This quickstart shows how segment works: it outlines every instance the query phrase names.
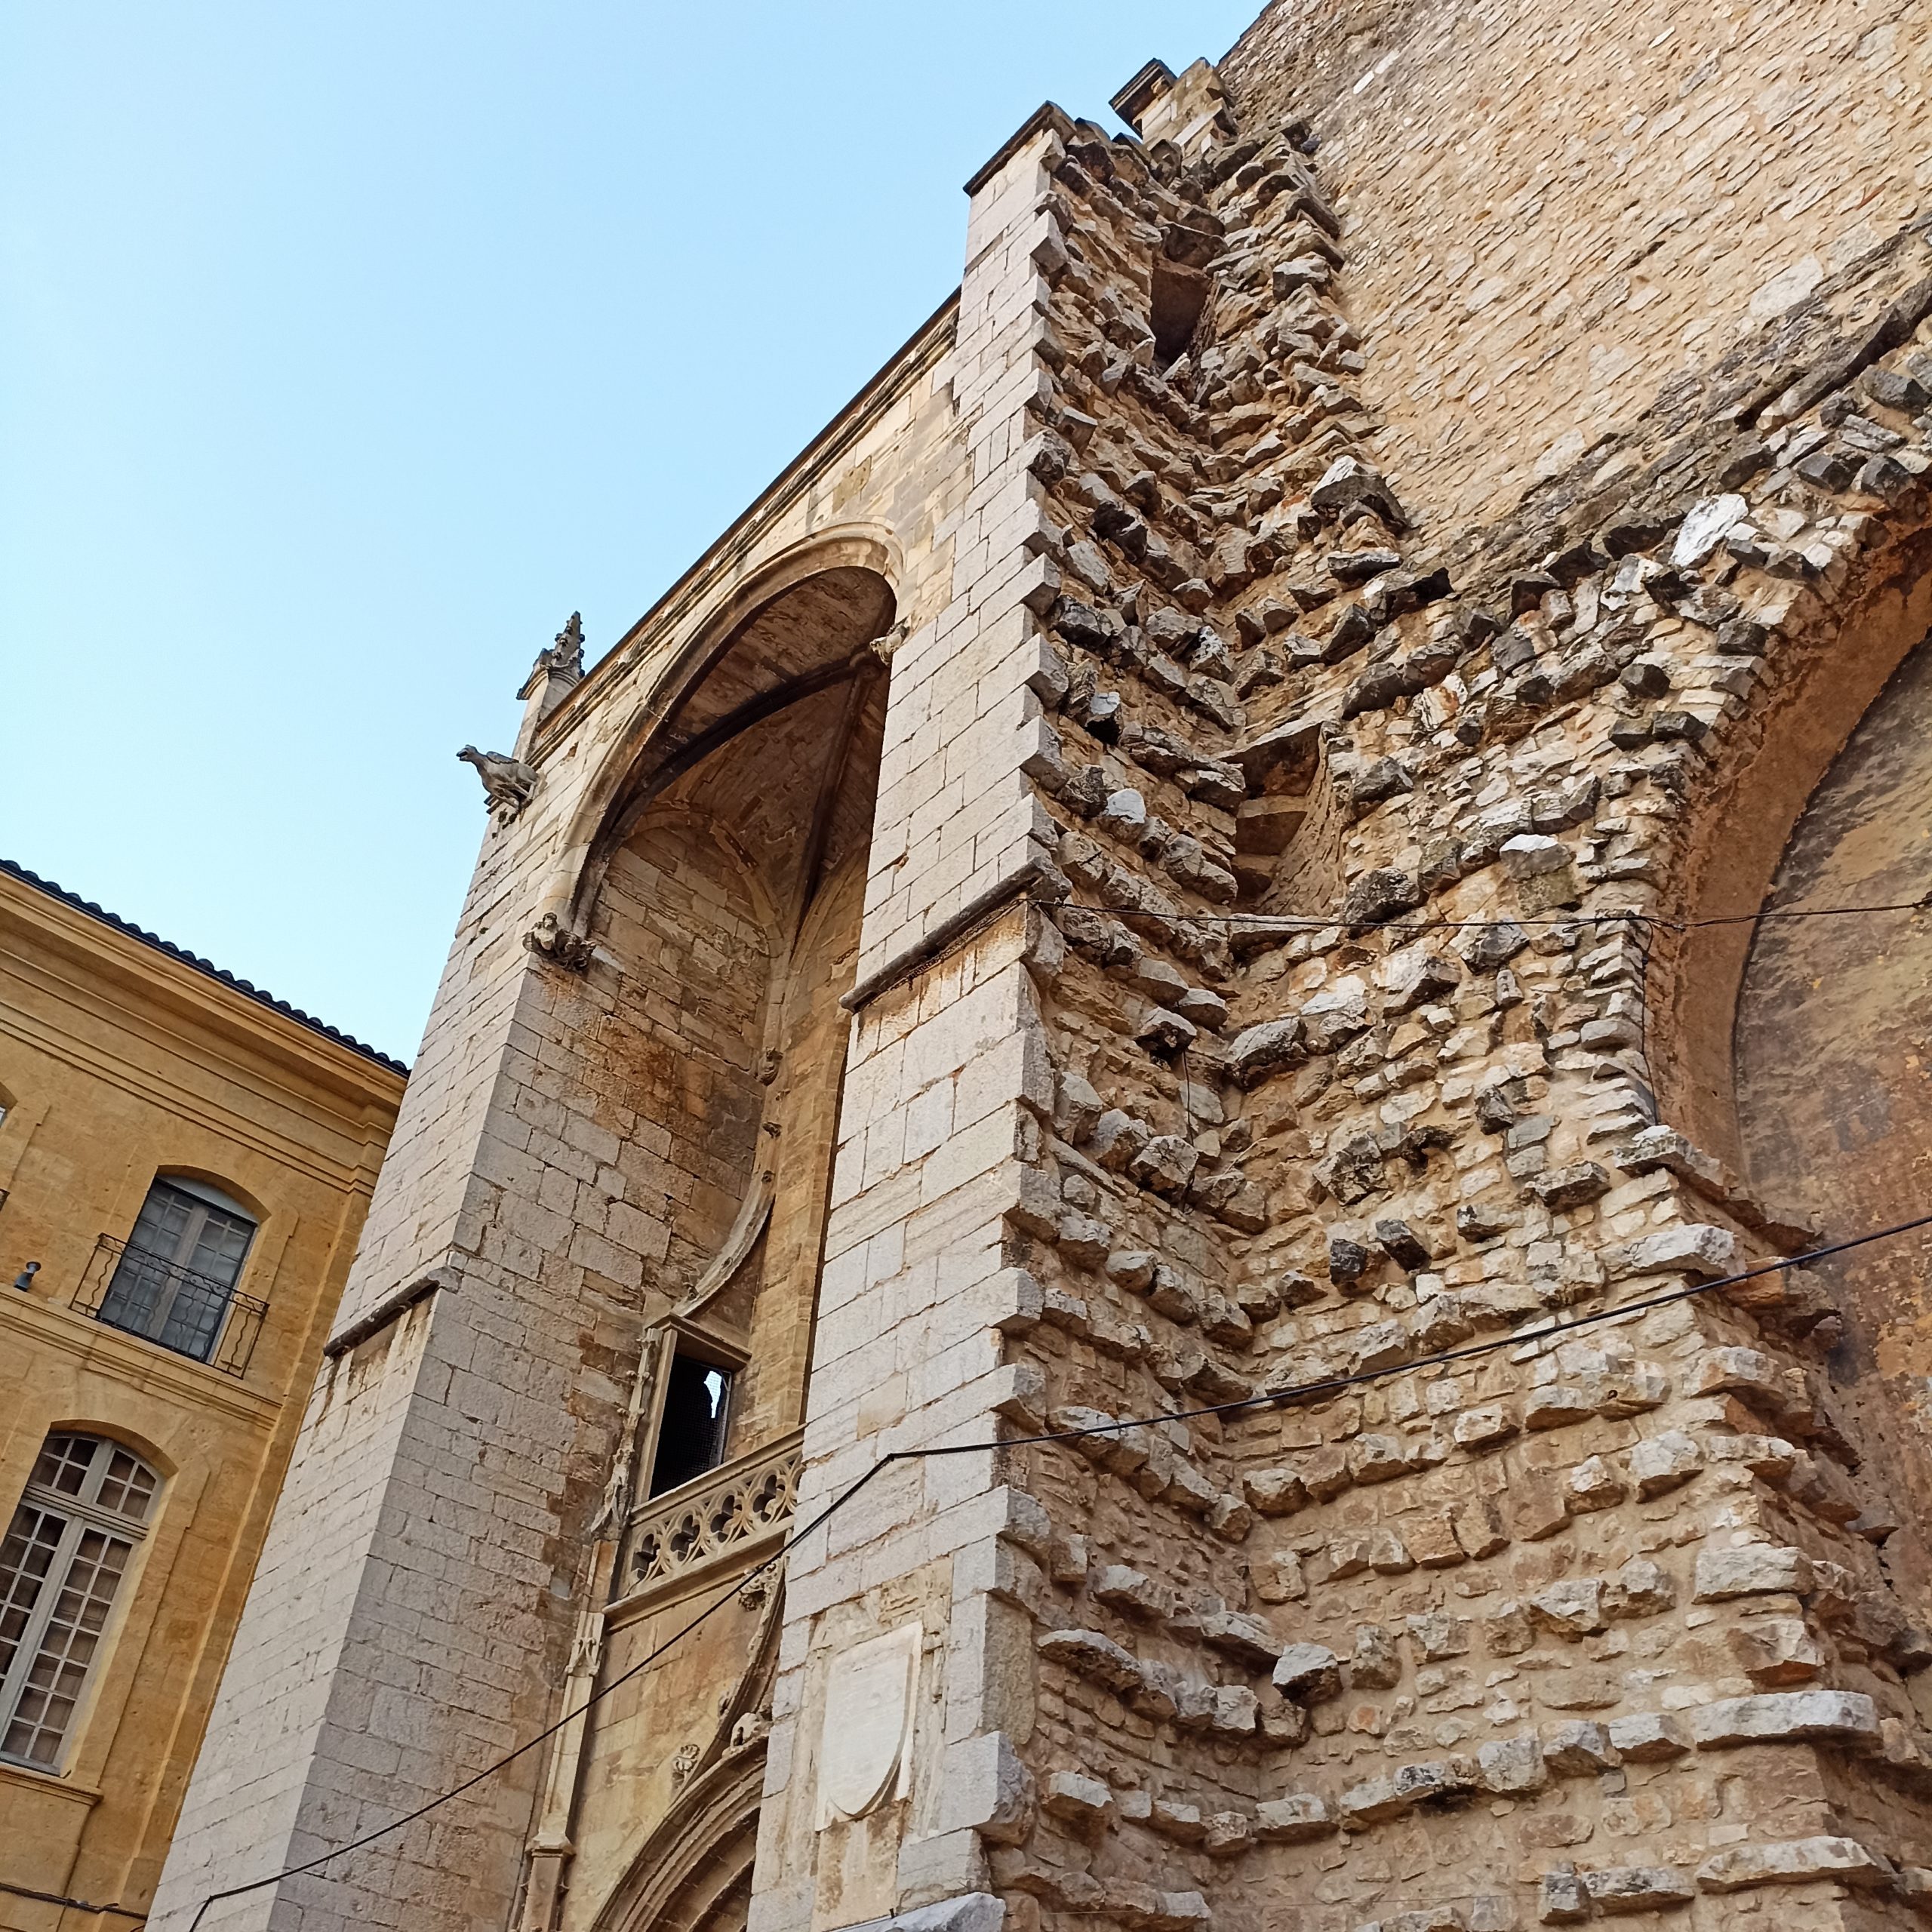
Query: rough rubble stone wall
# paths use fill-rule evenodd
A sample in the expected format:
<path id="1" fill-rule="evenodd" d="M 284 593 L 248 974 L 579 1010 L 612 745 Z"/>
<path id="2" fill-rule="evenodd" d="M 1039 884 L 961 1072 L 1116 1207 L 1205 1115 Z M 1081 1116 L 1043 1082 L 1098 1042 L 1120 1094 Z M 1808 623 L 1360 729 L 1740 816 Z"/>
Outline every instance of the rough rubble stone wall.
<path id="1" fill-rule="evenodd" d="M 1669 1076 L 1703 1050 L 1671 1036 L 1699 966 L 1696 940 L 1620 919 L 1743 890 L 1754 908 L 1803 792 L 1787 798 L 1755 878 L 1728 873 L 1715 813 L 1783 691 L 1812 679 L 1890 596 L 1894 657 L 1911 642 L 1931 433 L 1923 242 L 1901 233 L 1780 325 L 1764 326 L 1491 528 L 1427 525 L 1371 460 L 1379 436 L 1337 235 L 1304 128 L 1229 120 L 1188 155 L 1077 131 L 1057 171 L 1051 426 L 1028 454 L 1054 500 L 1038 610 L 1056 643 L 1037 688 L 1056 715 L 1029 768 L 1060 825 L 1066 956 L 1042 993 L 1057 1088 L 1013 1233 L 1042 1294 L 1025 1425 L 1101 1432 L 1014 1456 L 1048 1513 L 1009 1586 L 1036 1626 L 1038 1724 L 1023 1749 L 1039 1807 L 1030 1833 L 992 1857 L 1010 1909 L 1140 1924 L 1499 1926 L 1664 1909 L 1715 1926 L 1768 1884 L 1794 1924 L 1890 1923 L 1924 1893 L 1928 1737 L 1909 1681 L 1927 1661 L 1915 1544 L 1830 1373 L 1841 1322 L 1820 1281 L 1795 1272 L 1539 1341 L 1539 1324 L 1712 1278 L 1814 1238 L 1801 1214 L 1761 1201 L 1670 1123 Z M 1324 1400 L 1113 1432 L 1109 1422 L 1364 1373 L 1374 1380 Z M 1210 306 L 1183 358 L 1155 337 L 1161 276 L 1204 263 Z M 1309 900 L 1296 846 L 1337 838 L 1340 903 Z M 1506 1345 L 1466 1364 L 1429 1358 L 1489 1339 Z"/>
<path id="2" fill-rule="evenodd" d="M 1275 0 L 1220 67 L 1241 109 L 1257 124 L 1303 115 L 1320 134 L 1321 168 L 1346 223 L 1351 316 L 1376 346 L 1362 395 L 1386 423 L 1383 466 L 1435 516 L 1461 522 L 1501 511 L 1540 469 L 1564 466 L 1637 411 L 1679 366 L 1702 367 L 1887 236 L 1918 208 L 1928 184 L 1926 10 L 1817 0 L 1769 8 L 1732 3 L 1689 11 L 1652 0 L 1604 15 L 1505 0 L 1466 6 Z"/>

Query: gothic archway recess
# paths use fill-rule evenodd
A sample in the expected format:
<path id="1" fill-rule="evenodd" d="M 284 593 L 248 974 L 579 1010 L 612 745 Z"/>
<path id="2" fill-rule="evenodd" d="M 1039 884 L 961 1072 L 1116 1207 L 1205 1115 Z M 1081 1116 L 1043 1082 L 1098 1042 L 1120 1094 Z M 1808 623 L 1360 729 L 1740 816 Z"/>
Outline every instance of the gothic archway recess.
<path id="1" fill-rule="evenodd" d="M 1878 533 L 1834 592 L 1767 643 L 1774 669 L 1739 716 L 1721 721 L 1707 749 L 1712 761 L 1706 779 L 1692 796 L 1657 909 L 1666 919 L 1694 921 L 1691 930 L 1660 932 L 1649 978 L 1654 1080 L 1665 1116 L 1709 1151 L 1745 1173 L 1749 1167 L 1740 1130 L 1734 1029 L 1748 960 L 1758 931 L 1751 918 L 1767 904 L 1801 814 L 1892 676 L 1932 626 L 1932 528 L 1916 523 Z"/>
<path id="2" fill-rule="evenodd" d="M 1760 1198 L 1798 1204 L 1835 1233 L 1884 1226 L 1925 1212 L 1932 1199 L 1932 913 L 1890 912 L 1838 918 L 1763 921 L 1755 930 L 1743 971 L 1733 1045 L 1740 1152 Z M 1891 675 L 1809 797 L 1789 836 L 1765 901 L 1767 909 L 1909 903 L 1932 891 L 1932 641 L 1921 641 Z M 1886 1485 L 1917 1524 L 1932 1521 L 1932 1466 L 1922 1443 L 1932 1417 L 1932 1238 L 1918 1233 L 1820 1266 L 1844 1317 L 1833 1356 L 1833 1380 L 1847 1398 L 1860 1451 L 1883 1465 Z M 1897 1567 L 1927 1579 L 1922 1536 L 1914 1531 L 1888 1552 Z"/>
<path id="3" fill-rule="evenodd" d="M 695 1777 L 638 1852 L 593 1923 L 592 1932 L 744 1932 L 749 1904 L 765 1753 L 761 1741 L 756 1748 L 728 1757 Z"/>
<path id="4" fill-rule="evenodd" d="M 754 728 L 826 690 L 879 675 L 884 659 L 870 648 L 888 631 L 897 610 L 894 589 L 878 566 L 884 561 L 877 543 L 849 540 L 811 551 L 823 567 L 797 575 L 797 562 L 771 570 L 776 588 L 746 608 L 746 592 L 732 600 L 728 619 L 705 626 L 668 668 L 592 794 L 590 824 L 581 829 L 586 859 L 572 890 L 570 924 L 574 931 L 587 931 L 613 854 L 629 837 L 651 803 L 685 775 Z"/>
<path id="5" fill-rule="evenodd" d="M 854 978 L 885 717 L 887 653 L 873 648 L 893 621 L 893 592 L 875 571 L 841 563 L 795 580 L 723 632 L 706 626 L 662 679 L 640 729 L 607 774 L 572 911 L 584 966 L 549 1011 L 558 1061 L 581 1089 L 559 1097 L 607 1132 L 601 1155 L 623 1183 L 614 1218 L 641 1261 L 644 1362 L 605 1488 L 608 1555 L 589 1616 L 619 1606 L 601 1629 L 601 1669 L 620 1675 L 652 1639 L 640 1592 L 728 1588 L 743 1564 L 743 1538 L 699 1539 L 669 1571 L 640 1571 L 638 1552 L 672 1543 L 688 1515 L 719 1522 L 795 1448 L 802 1413 L 845 1053 L 846 1017 L 838 1001 Z M 604 1932 L 742 1932 L 749 1906 L 763 1744 L 757 1725 L 706 1755 L 665 1755 L 692 1722 L 689 1681 L 675 1670 L 645 1676 L 623 1708 L 601 1713 L 558 1777 L 577 1847 L 561 1861 L 599 1900 L 615 1854 L 626 1873 L 594 1921 Z M 712 1430 L 669 1403 L 671 1367 L 687 1356 L 729 1382 Z M 728 1632 L 712 1661 L 721 1676 L 741 1661 Z"/>
<path id="6" fill-rule="evenodd" d="M 612 784 L 578 894 L 583 928 L 612 977 L 593 969 L 589 990 L 611 1004 L 590 1070 L 657 1156 L 638 1158 L 640 1202 L 654 1195 L 669 1236 L 653 1275 L 672 1309 L 703 1320 L 750 1358 L 751 1380 L 734 1394 L 730 1456 L 796 1425 L 844 1045 L 843 1031 L 823 1024 L 854 971 L 884 717 L 886 660 L 873 646 L 891 622 L 894 599 L 883 577 L 857 565 L 838 564 L 789 585 L 703 653 L 701 676 L 676 675 L 654 707 L 657 725 Z"/>
<path id="7" fill-rule="evenodd" d="M 1797 1252 L 1803 1214 L 1826 1236 L 1854 1235 L 1927 1211 L 1924 1160 L 1932 1100 L 1917 1078 L 1912 1035 L 1932 1014 L 1921 994 L 1932 961 L 1932 915 L 1904 913 L 1829 919 L 1760 920 L 1760 912 L 1915 899 L 1930 885 L 1922 800 L 1932 775 L 1919 743 L 1932 710 L 1932 526 L 1916 499 L 1866 521 L 1833 573 L 1764 609 L 1763 652 L 1746 696 L 1715 721 L 1691 783 L 1663 814 L 1674 821 L 1649 950 L 1645 1049 L 1659 1117 L 1723 1165 L 1715 1194 L 1692 1189 L 1692 1209 L 1714 1199 L 1717 1219 L 1764 1217 L 1771 1246 Z M 1835 1461 L 1874 1506 L 1863 1524 L 1890 1580 L 1923 1602 L 1932 1574 L 1919 1524 L 1932 1521 L 1932 1463 L 1916 1421 L 1932 1421 L 1932 1324 L 1927 1320 L 1932 1242 L 1905 1235 L 1794 1275 L 1772 1327 L 1808 1335 L 1831 1415 L 1810 1444 L 1827 1485 Z M 1826 1497 L 1832 1519 L 1850 1494 Z"/>

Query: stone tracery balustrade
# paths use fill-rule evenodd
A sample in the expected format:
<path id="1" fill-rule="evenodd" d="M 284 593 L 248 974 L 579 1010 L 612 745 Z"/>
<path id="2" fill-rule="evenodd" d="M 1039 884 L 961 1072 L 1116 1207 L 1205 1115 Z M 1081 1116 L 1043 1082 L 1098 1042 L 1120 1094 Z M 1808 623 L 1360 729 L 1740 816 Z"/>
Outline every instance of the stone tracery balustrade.
<path id="1" fill-rule="evenodd" d="M 621 1598 L 657 1590 L 673 1581 L 681 1583 L 714 1567 L 743 1567 L 761 1556 L 783 1534 L 793 1514 L 803 1442 L 801 1429 L 710 1471 L 703 1478 L 643 1503 L 632 1515 L 617 1593 Z"/>

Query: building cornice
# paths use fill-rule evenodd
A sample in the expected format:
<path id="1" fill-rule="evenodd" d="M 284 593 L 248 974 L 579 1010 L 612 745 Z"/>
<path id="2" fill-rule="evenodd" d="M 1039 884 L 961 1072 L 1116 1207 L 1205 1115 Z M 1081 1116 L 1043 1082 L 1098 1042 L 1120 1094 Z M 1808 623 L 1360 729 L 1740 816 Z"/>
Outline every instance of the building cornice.
<path id="1" fill-rule="evenodd" d="M 326 1060 L 336 1075 L 393 1102 L 409 1069 L 405 1065 L 204 959 L 37 875 L 13 861 L 0 857 L 0 905 L 11 899 L 22 915 L 37 915 L 63 934 L 69 943 L 142 980 L 172 986 L 206 1014 L 285 1057 Z M 157 955 L 166 964 L 157 966 L 143 953 Z"/>

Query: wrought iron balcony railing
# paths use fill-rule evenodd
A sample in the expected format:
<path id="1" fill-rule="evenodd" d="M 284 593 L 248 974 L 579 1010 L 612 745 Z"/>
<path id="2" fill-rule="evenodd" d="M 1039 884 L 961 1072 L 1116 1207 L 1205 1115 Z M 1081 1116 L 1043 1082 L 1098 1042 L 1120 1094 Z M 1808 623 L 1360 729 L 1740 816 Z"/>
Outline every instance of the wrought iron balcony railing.
<path id="1" fill-rule="evenodd" d="M 238 1377 L 245 1374 L 266 1308 L 266 1301 L 239 1293 L 231 1284 L 103 1235 L 72 1299 L 74 1308 L 109 1325 Z"/>
<path id="2" fill-rule="evenodd" d="M 802 1445 L 801 1429 L 721 1466 L 688 1484 L 640 1504 L 632 1513 L 616 1594 L 626 1598 L 675 1580 L 682 1583 L 715 1567 L 747 1567 L 782 1537 L 793 1514 Z"/>

